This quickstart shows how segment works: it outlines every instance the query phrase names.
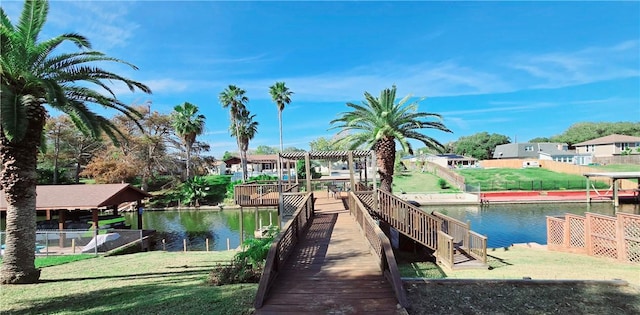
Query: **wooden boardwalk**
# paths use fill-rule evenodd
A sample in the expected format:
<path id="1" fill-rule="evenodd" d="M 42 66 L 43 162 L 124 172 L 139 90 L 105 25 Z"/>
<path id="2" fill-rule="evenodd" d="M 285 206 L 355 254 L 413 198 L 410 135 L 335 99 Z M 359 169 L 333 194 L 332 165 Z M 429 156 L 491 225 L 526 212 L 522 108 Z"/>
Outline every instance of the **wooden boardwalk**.
<path id="1" fill-rule="evenodd" d="M 361 233 L 357 224 L 347 211 L 341 198 L 328 198 L 325 192 L 318 192 L 315 207 L 316 214 L 307 234 L 296 247 L 277 277 L 262 307 L 255 314 L 406 314 L 405 310 L 397 305 L 397 301 L 392 287 L 383 276 L 379 266 L 379 259 L 370 252 L 368 242 Z"/>

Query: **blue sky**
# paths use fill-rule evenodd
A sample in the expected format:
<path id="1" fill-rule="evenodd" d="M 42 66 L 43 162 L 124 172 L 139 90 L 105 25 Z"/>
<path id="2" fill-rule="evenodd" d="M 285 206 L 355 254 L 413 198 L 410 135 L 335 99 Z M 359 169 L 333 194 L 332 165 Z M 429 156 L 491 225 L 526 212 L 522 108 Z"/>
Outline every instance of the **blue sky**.
<path id="1" fill-rule="evenodd" d="M 384 88 L 397 84 L 399 96 L 427 97 L 420 104 L 420 111 L 440 113 L 453 134 L 427 130 L 427 134 L 444 143 L 482 131 L 507 135 L 514 141 L 523 142 L 535 137 L 558 135 L 576 122 L 640 121 L 640 2 L 266 2 L 162 1 L 51 1 L 48 21 L 42 39 L 68 32 L 76 32 L 89 37 L 95 49 L 138 65 L 138 71 L 121 68 L 113 68 L 152 87 L 153 95 L 133 94 L 122 87 L 117 88 L 119 98 L 128 103 L 152 102 L 152 110 L 169 113 L 173 107 L 186 101 L 196 104 L 207 118 L 205 134 L 199 138 L 212 146 L 211 154 L 219 159 L 224 151 L 236 151 L 235 142 L 228 134 L 229 114 L 219 105 L 218 94 L 231 83 L 246 90 L 250 100 L 248 107 L 260 123 L 258 134 L 251 144 L 251 149 L 261 145 L 278 146 L 277 110 L 268 93 L 268 87 L 277 81 L 284 81 L 293 92 L 292 103 L 284 109 L 284 145 L 307 149 L 311 140 L 335 135 L 328 122 L 347 109 L 345 102 L 361 102 L 364 90 L 376 95 Z M 22 2 L 4 0 L 1 5 L 15 23 L 22 6 Z"/>

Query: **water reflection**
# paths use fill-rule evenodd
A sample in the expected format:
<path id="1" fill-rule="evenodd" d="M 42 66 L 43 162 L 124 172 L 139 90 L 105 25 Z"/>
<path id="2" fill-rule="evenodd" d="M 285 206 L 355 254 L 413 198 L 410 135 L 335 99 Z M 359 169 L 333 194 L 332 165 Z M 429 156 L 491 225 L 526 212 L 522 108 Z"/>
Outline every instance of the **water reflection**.
<path id="1" fill-rule="evenodd" d="M 271 222 L 277 225 L 277 213 L 276 209 L 264 210 L 259 210 L 256 224 L 256 209 L 243 209 L 242 214 L 242 220 L 240 220 L 240 210 L 232 210 L 219 211 L 211 210 L 181 210 L 145 211 L 143 215 L 143 228 L 156 230 L 158 242 L 155 249 L 160 250 L 165 246 L 167 251 L 183 251 L 183 240 L 186 240 L 188 250 L 206 250 L 206 240 L 209 239 L 209 250 L 226 250 L 228 245 L 231 249 L 237 248 L 241 243 L 240 231 L 242 230 L 243 239 L 253 237 L 253 232 L 260 223 L 267 225 Z M 124 213 L 126 220 L 133 228 L 137 228 L 137 218 L 135 213 Z"/>
<path id="2" fill-rule="evenodd" d="M 593 204 L 588 207 L 582 203 L 546 203 L 544 204 L 495 204 L 484 206 L 422 206 L 425 211 L 437 211 L 462 221 L 471 223 L 472 230 L 488 237 L 488 247 L 492 248 L 505 247 L 515 243 L 521 243 L 534 242 L 546 245 L 546 216 L 562 216 L 567 213 L 582 215 L 587 212 L 609 215 L 615 215 L 613 204 L 607 203 L 599 203 Z M 639 205 L 624 204 L 619 207 L 618 211 L 639 214 Z"/>

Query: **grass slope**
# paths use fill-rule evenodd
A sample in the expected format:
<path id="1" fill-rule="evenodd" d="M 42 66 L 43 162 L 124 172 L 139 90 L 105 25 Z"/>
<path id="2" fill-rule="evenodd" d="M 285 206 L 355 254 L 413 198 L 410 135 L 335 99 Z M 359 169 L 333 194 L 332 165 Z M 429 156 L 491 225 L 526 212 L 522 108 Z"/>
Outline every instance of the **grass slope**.
<path id="1" fill-rule="evenodd" d="M 429 173 L 415 172 L 405 172 L 401 174 L 394 175 L 393 184 L 393 189 L 394 193 L 407 192 L 455 192 L 459 190 L 453 188 L 445 189 L 441 189 L 438 183 L 439 177 Z"/>
<path id="2" fill-rule="evenodd" d="M 546 190 L 569 189 L 584 189 L 586 180 L 584 176 L 571 174 L 559 173 L 541 168 L 526 168 L 522 169 L 500 168 L 492 169 L 460 169 L 456 171 L 465 177 L 466 184 L 481 186 L 482 191 L 501 190 L 508 190 L 512 189 L 519 190 Z M 607 188 L 610 184 L 597 182 L 595 187 L 602 188 Z"/>
<path id="3" fill-rule="evenodd" d="M 5 314 L 152 314 L 250 314 L 254 311 L 252 305 L 258 284 L 231 285 L 218 287 L 211 286 L 206 283 L 207 275 L 217 263 L 230 260 L 235 252 L 197 252 L 183 253 L 149 252 L 137 254 L 89 259 L 42 269 L 41 283 L 31 285 L 1 286 L 0 291 L 0 313 Z"/>

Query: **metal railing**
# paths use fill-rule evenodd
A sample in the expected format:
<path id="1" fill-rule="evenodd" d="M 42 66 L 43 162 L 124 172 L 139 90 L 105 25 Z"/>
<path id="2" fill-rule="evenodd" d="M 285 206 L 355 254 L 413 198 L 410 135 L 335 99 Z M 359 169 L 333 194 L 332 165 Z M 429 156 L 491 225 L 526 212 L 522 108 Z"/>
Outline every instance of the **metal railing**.
<path id="1" fill-rule="evenodd" d="M 36 241 L 34 248 L 36 256 L 48 256 L 82 254 L 94 254 L 105 253 L 129 246 L 142 246 L 148 249 L 149 245 L 145 240 L 147 236 L 143 230 L 115 229 L 90 229 L 86 230 L 40 230 L 36 231 Z M 4 255 L 6 239 L 6 232 L 0 232 L 0 256 Z"/>

